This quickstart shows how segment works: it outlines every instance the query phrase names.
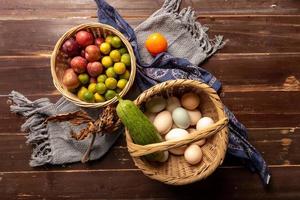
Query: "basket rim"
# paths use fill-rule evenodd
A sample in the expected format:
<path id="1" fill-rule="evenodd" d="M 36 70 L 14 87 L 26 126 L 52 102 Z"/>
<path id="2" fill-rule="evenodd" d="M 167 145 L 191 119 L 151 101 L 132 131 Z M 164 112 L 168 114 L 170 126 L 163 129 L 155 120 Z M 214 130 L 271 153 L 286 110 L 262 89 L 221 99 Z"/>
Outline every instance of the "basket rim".
<path id="1" fill-rule="evenodd" d="M 220 137 L 222 137 L 222 144 L 218 144 L 219 159 L 214 162 L 202 173 L 197 175 L 193 175 L 183 178 L 179 179 L 176 177 L 166 179 L 161 175 L 150 171 L 144 167 L 144 163 L 139 156 L 148 154 L 144 152 L 149 151 L 151 153 L 159 150 L 155 149 L 156 151 L 151 151 L 153 147 L 161 146 L 163 147 L 158 149 L 168 150 L 167 149 L 180 146 L 175 144 L 176 142 L 185 141 L 181 144 L 187 144 L 193 142 L 193 138 L 198 140 L 204 138 L 211 136 L 213 131 L 213 127 L 209 127 L 201 131 L 196 131 L 190 134 L 189 137 L 186 137 L 180 140 L 169 141 L 147 145 L 142 145 L 134 144 L 130 136 L 127 127 L 125 130 L 126 140 L 129 152 L 133 159 L 136 166 L 147 176 L 152 179 L 157 180 L 166 184 L 173 185 L 183 185 L 188 184 L 204 179 L 208 176 L 212 174 L 223 161 L 226 153 L 228 141 L 228 119 L 225 113 L 223 104 L 215 90 L 205 83 L 200 81 L 183 79 L 177 79 L 164 82 L 156 85 L 150 88 L 139 95 L 135 101 L 135 104 L 139 106 L 139 105 L 150 97 L 159 94 L 162 88 L 166 90 L 175 86 L 186 85 L 192 85 L 199 88 L 203 89 L 212 101 L 213 101 L 218 113 L 219 118 L 222 118 L 217 122 L 220 122 L 220 126 L 217 126 L 222 129 L 215 131 L 222 134 Z M 153 94 L 153 89 L 155 91 Z"/>
<path id="2" fill-rule="evenodd" d="M 60 48 L 65 40 L 73 35 L 78 31 L 83 29 L 96 28 L 102 28 L 112 32 L 119 37 L 125 45 L 131 58 L 131 70 L 129 79 L 125 87 L 119 94 L 122 97 L 127 94 L 133 84 L 136 74 L 136 58 L 132 47 L 130 43 L 126 37 L 119 31 L 113 27 L 109 25 L 101 23 L 84 23 L 71 28 L 61 36 L 57 42 L 51 55 L 50 63 L 51 69 L 51 74 L 54 86 L 66 99 L 81 107 L 93 108 L 97 108 L 104 107 L 113 103 L 117 102 L 117 97 L 107 101 L 98 103 L 91 103 L 85 102 L 74 96 L 74 94 L 66 90 L 62 85 L 57 76 L 56 71 L 56 58 L 59 52 Z"/>

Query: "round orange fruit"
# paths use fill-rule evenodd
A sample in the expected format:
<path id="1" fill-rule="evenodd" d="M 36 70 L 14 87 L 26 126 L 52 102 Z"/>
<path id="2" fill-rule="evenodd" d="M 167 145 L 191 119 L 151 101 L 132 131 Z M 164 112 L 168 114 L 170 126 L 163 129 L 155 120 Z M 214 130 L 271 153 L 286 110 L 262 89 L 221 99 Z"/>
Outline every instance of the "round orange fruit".
<path id="1" fill-rule="evenodd" d="M 147 49 L 152 56 L 155 56 L 159 54 L 160 53 L 167 51 L 168 45 L 168 43 L 166 39 L 162 34 L 158 33 L 154 33 L 150 35 L 149 35 L 145 43 L 145 45 Z"/>

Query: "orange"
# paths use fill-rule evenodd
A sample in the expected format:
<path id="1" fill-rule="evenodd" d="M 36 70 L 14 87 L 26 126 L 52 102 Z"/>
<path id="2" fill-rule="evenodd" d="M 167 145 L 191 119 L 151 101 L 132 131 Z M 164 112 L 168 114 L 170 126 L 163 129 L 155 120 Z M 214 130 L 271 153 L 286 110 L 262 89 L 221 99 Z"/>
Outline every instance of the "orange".
<path id="1" fill-rule="evenodd" d="M 168 43 L 166 39 L 162 34 L 158 33 L 154 33 L 150 35 L 149 35 L 145 43 L 145 45 L 147 49 L 152 56 L 154 56 L 158 55 L 158 54 L 166 51 L 168 47 Z"/>

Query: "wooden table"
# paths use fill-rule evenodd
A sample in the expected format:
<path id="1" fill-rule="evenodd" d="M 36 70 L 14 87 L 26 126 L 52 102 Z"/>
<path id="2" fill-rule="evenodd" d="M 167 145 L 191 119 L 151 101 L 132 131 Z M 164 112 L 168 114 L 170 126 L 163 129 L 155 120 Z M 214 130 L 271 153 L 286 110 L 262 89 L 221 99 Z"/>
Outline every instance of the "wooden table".
<path id="1" fill-rule="evenodd" d="M 0 199 L 153 199 L 180 199 L 209 197 L 209 199 L 300 199 L 300 105 L 300 1 L 294 0 L 188 0 L 184 1 L 183 6 L 190 5 L 196 9 L 201 22 L 210 26 L 210 35 L 221 34 L 230 40 L 226 47 L 206 62 L 204 66 L 223 82 L 222 100 L 249 129 L 250 140 L 262 153 L 269 164 L 273 177 L 269 187 L 264 188 L 257 175 L 251 173 L 236 161 L 227 159 L 224 165 L 206 180 L 192 185 L 180 187 L 171 187 L 148 179 L 135 167 L 126 149 L 124 138 L 121 138 L 106 156 L 99 160 L 88 164 L 76 164 L 60 166 L 47 166 L 36 168 L 30 168 L 28 162 L 32 149 L 25 144 L 24 134 L 20 132 L 20 126 L 25 120 L 9 112 L 6 95 L 13 89 L 22 92 L 32 99 L 47 97 L 54 101 L 61 97 L 52 84 L 49 62 L 51 51 L 59 37 L 72 26 L 88 22 L 96 22 L 96 8 L 93 1 L 81 0 L 44 0 L 1 0 L 0 5 L 0 148 Z M 163 0 L 109 0 L 111 4 L 117 8 L 133 27 L 137 25 L 162 5 Z"/>

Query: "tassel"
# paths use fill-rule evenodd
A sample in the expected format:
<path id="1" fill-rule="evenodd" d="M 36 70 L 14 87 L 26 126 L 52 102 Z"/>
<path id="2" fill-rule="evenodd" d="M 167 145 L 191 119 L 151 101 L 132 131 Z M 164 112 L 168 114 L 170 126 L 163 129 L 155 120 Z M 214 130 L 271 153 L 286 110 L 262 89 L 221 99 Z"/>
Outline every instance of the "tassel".
<path id="1" fill-rule="evenodd" d="M 43 165 L 50 162 L 51 161 L 53 157 L 51 148 L 50 147 L 50 143 L 46 141 L 44 141 L 44 142 L 35 147 L 32 154 L 30 164 L 29 162 L 30 166 L 34 167 Z"/>
<path id="2" fill-rule="evenodd" d="M 23 94 L 13 91 L 9 94 L 9 98 L 12 102 L 12 105 L 10 107 L 11 112 L 19 114 L 27 118 L 25 122 L 21 127 L 21 131 L 25 132 L 27 133 L 26 137 L 27 139 L 26 143 L 34 145 L 34 147 L 30 163 L 30 166 L 36 166 L 43 165 L 48 162 L 52 159 L 50 144 L 48 140 L 49 135 L 48 134 L 47 124 L 43 122 L 45 122 L 46 117 L 52 113 L 48 112 L 53 105 L 47 98 L 43 98 L 32 101 L 28 100 Z"/>
<path id="3" fill-rule="evenodd" d="M 168 12 L 170 12 L 174 13 L 178 11 L 181 3 L 181 0 L 165 0 L 164 4 L 163 4 L 162 8 Z"/>
<path id="4" fill-rule="evenodd" d="M 207 55 L 207 58 L 213 55 L 216 51 L 220 49 L 226 44 L 228 40 L 223 41 L 223 36 L 217 36 L 212 40 L 210 40 L 206 32 L 210 29 L 206 26 L 202 26 L 199 22 L 196 21 L 195 12 L 191 7 L 185 8 L 184 8 L 178 13 L 179 8 L 181 3 L 181 0 L 165 0 L 164 4 L 162 8 L 168 13 L 173 14 L 175 19 L 180 20 L 186 29 L 191 35 L 193 39 L 194 39 Z"/>

